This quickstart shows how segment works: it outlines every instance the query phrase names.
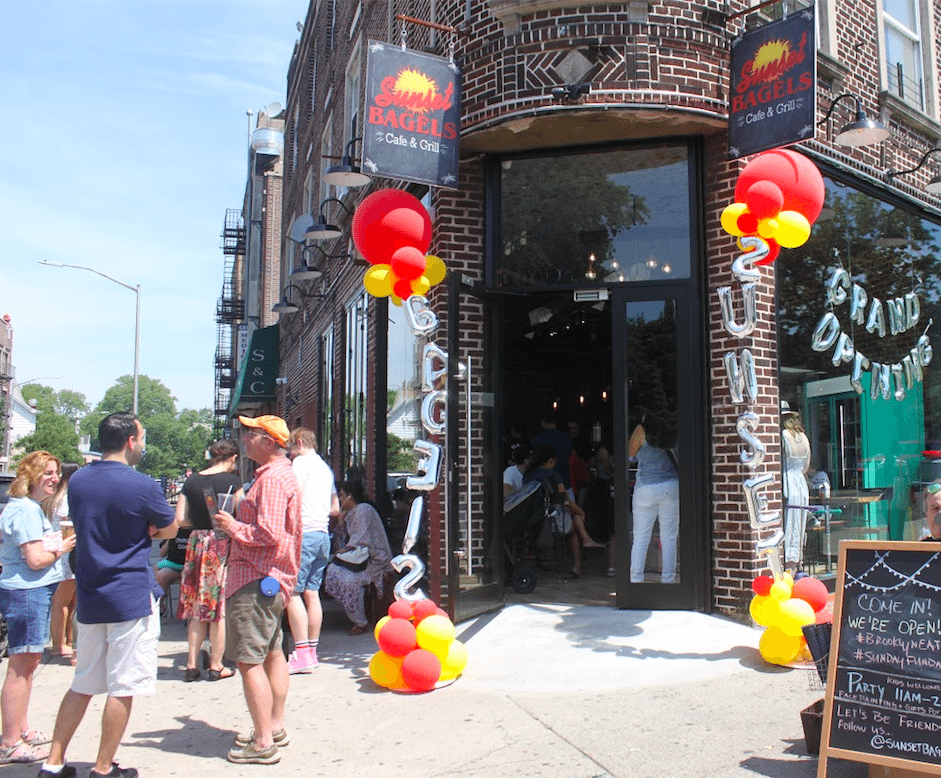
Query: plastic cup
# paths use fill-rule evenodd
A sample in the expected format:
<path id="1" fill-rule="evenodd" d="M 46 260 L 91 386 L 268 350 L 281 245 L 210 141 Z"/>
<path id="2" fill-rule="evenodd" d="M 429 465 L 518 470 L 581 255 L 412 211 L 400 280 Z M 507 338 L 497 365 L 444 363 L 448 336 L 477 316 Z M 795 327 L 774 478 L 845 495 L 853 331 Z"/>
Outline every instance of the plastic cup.
<path id="1" fill-rule="evenodd" d="M 62 520 L 60 523 L 60 528 L 63 540 L 64 540 L 74 535 L 74 529 L 73 522 L 68 520 Z"/>
<path id="2" fill-rule="evenodd" d="M 217 506 L 219 511 L 223 511 L 234 515 L 235 503 L 235 495 L 231 493 L 217 493 Z"/>

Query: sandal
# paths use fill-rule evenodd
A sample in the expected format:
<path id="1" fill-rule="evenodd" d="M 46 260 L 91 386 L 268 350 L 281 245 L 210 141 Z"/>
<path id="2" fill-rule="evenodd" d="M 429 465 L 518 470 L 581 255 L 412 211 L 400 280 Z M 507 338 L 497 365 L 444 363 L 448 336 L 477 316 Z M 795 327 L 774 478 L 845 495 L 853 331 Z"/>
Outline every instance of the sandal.
<path id="1" fill-rule="evenodd" d="M 184 674 L 184 682 L 192 682 L 196 680 L 200 677 L 201 673 L 198 668 L 186 668 Z"/>
<path id="2" fill-rule="evenodd" d="M 234 676 L 236 672 L 232 667 L 224 667 L 219 670 L 211 668 L 207 671 L 207 681 L 216 681 Z"/>
<path id="3" fill-rule="evenodd" d="M 48 744 L 52 742 L 52 736 L 38 730 L 30 730 L 32 731 L 23 732 L 21 736 L 23 742 L 32 746 Z"/>
<path id="4" fill-rule="evenodd" d="M 43 761 L 48 758 L 50 749 L 41 747 L 37 745 L 31 745 L 21 740 L 11 747 L 4 747 L 0 746 L 0 764 L 25 763 L 29 763 L 39 761 Z"/>

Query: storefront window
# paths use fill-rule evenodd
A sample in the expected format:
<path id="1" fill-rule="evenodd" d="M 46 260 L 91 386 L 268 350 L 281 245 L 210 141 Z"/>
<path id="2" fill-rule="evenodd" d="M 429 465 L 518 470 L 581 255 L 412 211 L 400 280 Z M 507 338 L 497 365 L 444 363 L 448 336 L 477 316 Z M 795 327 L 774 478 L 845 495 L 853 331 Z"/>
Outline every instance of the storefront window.
<path id="1" fill-rule="evenodd" d="M 365 293 L 348 306 L 346 313 L 346 331 L 345 400 L 344 417 L 345 423 L 344 438 L 347 445 L 346 470 L 346 478 L 365 481 L 365 465 L 367 437 L 367 332 L 368 297 Z"/>
<path id="2" fill-rule="evenodd" d="M 501 166 L 501 253 L 496 271 L 496 284 L 505 287 L 525 287 L 553 285 L 599 285 L 689 278 L 691 244 L 689 184 L 690 178 L 689 150 L 685 144 L 633 149 L 595 151 L 533 158 L 505 159 Z"/>
<path id="3" fill-rule="evenodd" d="M 923 533 L 921 494 L 924 483 L 941 475 L 941 462 L 923 452 L 941 449 L 941 365 L 931 357 L 941 344 L 941 222 L 889 204 L 828 176 L 825 209 L 805 246 L 783 252 L 777 263 L 780 398 L 798 413 L 810 446 L 806 497 L 800 489 L 787 496 L 786 522 L 804 521 L 801 566 L 811 572 L 833 572 L 840 539 L 918 539 Z"/>
<path id="4" fill-rule="evenodd" d="M 320 415 L 320 451 L 322 456 L 329 461 L 332 453 L 332 444 L 334 409 L 333 404 L 334 350 L 334 333 L 332 325 L 321 337 L 320 346 Z"/>

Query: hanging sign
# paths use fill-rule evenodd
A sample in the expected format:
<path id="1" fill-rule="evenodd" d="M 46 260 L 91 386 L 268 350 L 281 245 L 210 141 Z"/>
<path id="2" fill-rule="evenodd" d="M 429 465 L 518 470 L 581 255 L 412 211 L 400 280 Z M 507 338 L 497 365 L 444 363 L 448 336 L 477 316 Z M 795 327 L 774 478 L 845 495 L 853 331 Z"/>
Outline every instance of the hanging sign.
<path id="1" fill-rule="evenodd" d="M 732 41 L 731 56 L 729 121 L 729 156 L 734 159 L 761 151 L 806 140 L 814 136 L 815 120 L 816 48 L 814 10 L 812 6 L 796 14 L 745 33 Z"/>
<path id="2" fill-rule="evenodd" d="M 370 174 L 453 189 L 457 189 L 461 103 L 460 71 L 452 59 L 432 55 L 377 41 L 370 41 L 367 59 L 365 121 L 363 140 L 363 166 Z"/>

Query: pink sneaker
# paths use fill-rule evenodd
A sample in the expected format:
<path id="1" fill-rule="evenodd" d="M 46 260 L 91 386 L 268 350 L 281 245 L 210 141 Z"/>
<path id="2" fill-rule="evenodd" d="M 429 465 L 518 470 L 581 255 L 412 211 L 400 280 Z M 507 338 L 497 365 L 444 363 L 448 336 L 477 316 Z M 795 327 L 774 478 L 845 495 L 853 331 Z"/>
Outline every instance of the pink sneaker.
<path id="1" fill-rule="evenodd" d="M 314 665 L 311 661 L 311 655 L 309 650 L 297 650 L 290 655 L 288 663 L 288 668 L 289 674 L 303 674 L 310 673 L 311 669 Z"/>
<path id="2" fill-rule="evenodd" d="M 309 668 L 313 668 L 317 666 L 319 662 L 316 651 L 316 648 L 311 647 L 308 652 Z"/>

